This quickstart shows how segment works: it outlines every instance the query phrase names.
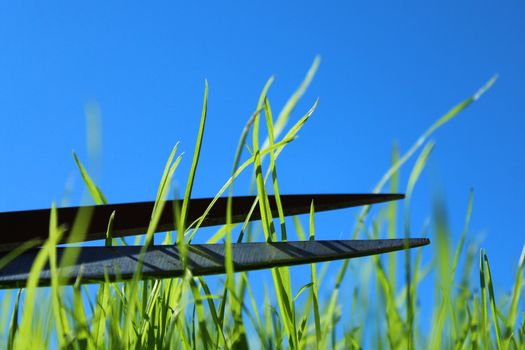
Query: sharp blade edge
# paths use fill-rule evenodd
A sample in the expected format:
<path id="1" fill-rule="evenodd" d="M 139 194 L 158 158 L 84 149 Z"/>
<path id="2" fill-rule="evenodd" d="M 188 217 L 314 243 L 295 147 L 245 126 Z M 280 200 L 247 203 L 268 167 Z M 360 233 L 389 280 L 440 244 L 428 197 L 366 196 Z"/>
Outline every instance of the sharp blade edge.
<path id="1" fill-rule="evenodd" d="M 154 202 L 129 203 L 59 208 L 57 210 L 58 224 L 66 229 L 63 242 L 79 242 L 71 236 L 69 231 L 74 227 L 75 222 L 86 231 L 77 236 L 82 240 L 96 240 L 105 238 L 109 218 L 114 210 L 115 216 L 113 231 L 113 237 L 130 236 L 144 234 L 148 229 Z M 0 251 L 8 251 L 18 246 L 23 242 L 33 240 L 42 242 L 49 237 L 49 228 L 50 210 L 46 209 L 32 210 L 0 213 Z M 394 200 L 403 198 L 402 194 L 304 194 L 300 195 L 282 195 L 281 200 L 285 216 L 309 213 L 311 201 L 314 202 L 316 212 L 352 207 Z M 182 206 L 182 201 L 167 201 L 158 223 L 156 232 L 175 230 L 178 226 L 174 214 L 177 208 Z M 221 197 L 214 205 L 200 226 L 225 225 L 226 219 L 227 198 Z M 232 208 L 232 222 L 243 222 L 256 198 L 252 196 L 233 197 Z M 186 225 L 190 224 L 201 217 L 214 198 L 191 199 Z M 275 196 L 268 196 L 273 217 L 278 217 Z M 256 207 L 250 220 L 260 220 L 260 211 Z"/>
<path id="2" fill-rule="evenodd" d="M 235 271 L 248 271 L 275 267 L 296 265 L 359 257 L 423 246 L 429 244 L 429 240 L 425 238 L 412 238 L 408 240 L 398 239 L 370 240 L 332 240 L 262 243 L 248 243 L 232 244 L 233 261 Z M 80 273 L 82 283 L 93 283 L 105 281 L 105 275 L 114 281 L 129 280 L 137 268 L 142 246 L 119 246 L 117 247 L 79 247 L 57 248 L 57 258 L 59 262 L 66 249 L 80 250 L 76 263 L 60 267 L 59 278 L 61 284 L 73 284 Z M 143 259 L 142 278 L 171 278 L 181 276 L 184 272 L 177 246 L 152 246 L 145 252 Z M 225 251 L 225 244 L 188 245 L 188 267 L 194 276 L 224 273 Z M 20 255 L 0 270 L 0 287 L 5 288 L 25 287 L 31 267 L 39 249 L 33 249 Z M 50 285 L 51 280 L 51 272 L 48 265 L 40 273 L 40 286 Z"/>

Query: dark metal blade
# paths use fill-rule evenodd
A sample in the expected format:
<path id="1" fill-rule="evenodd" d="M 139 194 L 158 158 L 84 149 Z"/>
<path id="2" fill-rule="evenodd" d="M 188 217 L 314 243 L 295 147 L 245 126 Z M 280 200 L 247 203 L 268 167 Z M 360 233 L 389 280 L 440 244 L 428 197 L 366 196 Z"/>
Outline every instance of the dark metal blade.
<path id="1" fill-rule="evenodd" d="M 78 216 L 83 215 L 84 219 L 82 226 L 86 231 L 86 236 L 81 241 L 104 239 L 106 234 L 109 217 L 115 211 L 115 217 L 113 229 L 113 237 L 132 236 L 146 233 L 147 228 L 150 221 L 154 202 L 129 203 L 61 208 L 57 208 L 58 224 L 70 229 Z M 50 209 L 32 210 L 0 213 L 0 251 L 9 250 L 23 242 L 31 240 L 44 241 L 48 236 L 49 229 Z M 285 216 L 309 213 L 311 201 L 314 201 L 316 212 L 390 201 L 403 198 L 403 194 L 307 194 L 303 195 L 282 195 L 281 200 Z M 175 208 L 182 207 L 182 201 L 167 201 L 159 222 L 156 232 L 170 231 L 176 229 Z M 245 220 L 256 197 L 252 196 L 233 197 L 232 208 L 232 223 L 241 222 Z M 227 198 L 219 198 L 203 222 L 201 226 L 208 226 L 225 224 L 226 218 Z M 186 223 L 189 225 L 203 215 L 213 198 L 191 199 Z M 274 195 L 269 197 L 270 206 L 274 217 L 278 216 Z M 260 213 L 257 207 L 250 220 L 260 220 Z M 67 231 L 62 242 L 67 241 L 68 233 Z M 72 242 L 79 240 L 68 240 Z"/>
<path id="2" fill-rule="evenodd" d="M 398 239 L 370 240 L 338 240 L 232 244 L 232 254 L 235 271 L 244 271 L 360 257 L 427 245 L 430 241 L 425 238 L 413 238 L 408 240 Z M 57 248 L 58 262 L 66 249 L 80 250 L 78 261 L 74 264 L 62 267 L 60 271 L 60 282 L 65 285 L 74 283 L 81 269 L 81 283 L 101 282 L 105 280 L 105 272 L 111 280 L 126 280 L 131 278 L 136 270 L 142 246 L 120 246 L 118 247 L 81 247 Z M 179 277 L 184 271 L 177 246 L 153 246 L 144 254 L 142 278 L 168 278 Z M 188 245 L 188 266 L 194 276 L 225 273 L 225 244 Z M 0 270 L 0 287 L 7 288 L 21 287 L 25 286 L 33 262 L 40 249 L 34 249 L 19 256 Z M 50 269 L 47 265 L 40 275 L 40 286 L 49 285 L 51 280 Z"/>

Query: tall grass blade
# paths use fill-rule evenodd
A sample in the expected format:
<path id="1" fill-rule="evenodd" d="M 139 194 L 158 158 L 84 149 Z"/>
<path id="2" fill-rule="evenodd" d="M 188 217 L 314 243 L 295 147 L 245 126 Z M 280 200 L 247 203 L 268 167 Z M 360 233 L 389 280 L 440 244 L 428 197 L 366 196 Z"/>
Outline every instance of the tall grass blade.
<path id="1" fill-rule="evenodd" d="M 185 222 L 188 210 L 189 202 L 191 196 L 196 170 L 198 165 L 204 132 L 205 125 L 207 113 L 208 87 L 208 83 L 205 79 L 205 86 L 202 110 L 200 121 L 199 129 L 192 162 L 184 196 L 181 212 L 181 218 L 179 221 L 179 241 L 182 241 L 182 237 L 186 224 Z"/>
<path id="2" fill-rule="evenodd" d="M 404 230 L 404 236 L 407 242 L 411 234 L 410 223 L 410 204 L 415 186 L 423 170 L 434 147 L 434 143 L 429 142 L 423 149 L 414 166 L 410 175 L 406 192 L 405 203 Z M 407 349 L 414 349 L 414 336 L 413 325 L 414 321 L 415 295 L 412 295 L 416 288 L 413 288 L 411 260 L 411 249 L 406 249 L 404 253 L 405 257 L 405 272 L 406 294 L 406 311 L 407 333 Z"/>
<path id="3" fill-rule="evenodd" d="M 203 347 L 207 349 L 211 347 L 212 344 L 211 337 L 207 328 L 204 309 L 202 302 L 203 298 L 202 298 L 199 290 L 194 278 L 191 278 L 189 281 L 191 289 L 193 294 L 194 300 L 194 314 L 196 311 L 198 321 L 199 329 L 199 338 L 202 342 Z M 193 345 L 196 346 L 197 344 L 194 337 Z M 193 334 L 195 337 L 195 332 L 193 329 Z"/>
<path id="4" fill-rule="evenodd" d="M 221 342 L 216 343 L 218 346 L 226 344 L 226 338 L 222 326 L 222 322 L 219 320 L 217 312 L 212 296 L 212 294 L 204 278 L 200 277 L 198 279 L 204 291 L 206 299 L 208 303 L 210 314 L 217 328 L 217 332 L 220 337 Z"/>
<path id="5" fill-rule="evenodd" d="M 489 344 L 489 335 L 490 331 L 488 327 L 488 314 L 487 307 L 486 286 L 485 265 L 483 259 L 484 252 L 480 249 L 479 262 L 480 278 L 481 298 L 480 303 L 481 301 L 481 331 L 480 329 L 482 342 L 484 348 L 488 348 Z"/>
<path id="6" fill-rule="evenodd" d="M 498 310 L 496 304 L 495 295 L 493 285 L 493 281 L 491 273 L 487 254 L 484 251 L 483 258 L 486 270 L 486 275 L 487 279 L 486 280 L 488 288 L 489 294 L 489 298 L 491 307 L 491 311 L 493 320 L 496 337 L 496 341 L 498 350 L 502 349 L 501 333 L 498 318 Z"/>
<path id="7" fill-rule="evenodd" d="M 128 304 L 127 313 L 125 316 L 125 321 L 123 335 L 125 341 L 128 341 L 133 336 L 130 329 L 133 325 L 132 320 L 136 317 L 136 312 L 138 293 L 138 286 L 142 271 L 143 257 L 146 250 L 149 247 L 153 240 L 153 236 L 163 211 L 170 184 L 174 173 L 181 159 L 181 154 L 173 161 L 177 149 L 177 145 L 175 145 L 168 159 L 163 175 L 161 179 L 157 196 L 144 242 L 144 244 L 139 257 L 137 268 L 132 279 L 127 285 L 128 297 L 127 295 Z"/>
<path id="8" fill-rule="evenodd" d="M 9 332 L 7 346 L 8 349 L 13 349 L 14 344 L 14 340 L 18 329 L 19 309 L 20 301 L 20 297 L 22 293 L 22 289 L 19 289 L 16 298 L 13 310 L 13 313 L 9 327 Z"/>
<path id="9" fill-rule="evenodd" d="M 57 266 L 56 246 L 60 239 L 62 233 L 57 226 L 58 222 L 56 207 L 53 202 L 49 227 L 49 244 L 47 245 L 51 275 L 51 284 L 52 308 L 56 325 L 57 335 L 59 345 L 63 347 L 67 341 L 66 336 L 69 332 L 69 327 L 66 316 L 63 311 L 61 289 L 59 286 L 59 276 Z"/>
<path id="10" fill-rule="evenodd" d="M 27 241 L 7 252 L 0 258 L 0 270 L 8 264 L 17 257 L 25 252 L 30 249 L 36 247 L 39 243 L 36 241 Z"/>
<path id="11" fill-rule="evenodd" d="M 509 308 L 509 312 L 507 316 L 507 321 L 505 325 L 505 329 L 504 338 L 506 342 L 505 346 L 506 348 L 510 346 L 510 342 L 515 340 L 513 336 L 513 330 L 516 325 L 518 314 L 518 307 L 522 289 L 523 289 L 523 276 L 525 268 L 525 244 L 522 249 L 522 252 L 519 260 L 517 272 L 513 288 L 510 307 Z"/>
<path id="12" fill-rule="evenodd" d="M 113 211 L 110 216 L 106 233 L 105 246 L 112 246 L 113 244 L 113 226 L 115 215 L 115 211 Z"/>
<path id="13" fill-rule="evenodd" d="M 276 237 L 275 230 L 273 225 L 271 212 L 269 205 L 262 168 L 261 154 L 259 148 L 259 115 L 256 115 L 253 123 L 252 140 L 252 147 L 254 155 L 255 180 L 257 185 L 257 194 L 262 225 L 264 234 L 267 241 L 275 241 Z M 291 299 L 291 287 L 289 281 L 289 273 L 287 268 L 275 268 L 271 270 L 275 287 L 278 304 L 284 319 L 284 323 L 289 342 L 291 347 L 296 347 L 297 341 L 297 335 L 295 331 L 294 319 L 293 302 Z M 257 110 L 261 110 L 266 99 L 266 94 L 272 82 L 271 78 L 263 89 L 258 102 Z M 269 172 L 273 171 L 270 167 Z"/>
<path id="14" fill-rule="evenodd" d="M 473 196 L 474 192 L 471 190 L 469 197 L 465 222 L 463 230 L 461 234 L 459 242 L 457 248 L 455 252 L 452 268 L 451 280 L 453 280 L 455 276 L 460 255 L 463 248 L 466 237 L 470 223 L 471 215 L 472 214 Z"/>
<path id="15" fill-rule="evenodd" d="M 287 102 L 277 118 L 273 132 L 274 138 L 278 137 L 284 128 L 287 123 L 292 112 L 296 105 L 307 89 L 316 73 L 321 61 L 320 56 L 316 56 L 305 78 L 298 88 L 293 94 Z M 264 143 L 263 148 L 266 148 L 269 142 L 269 140 Z"/>
<path id="16" fill-rule="evenodd" d="M 280 193 L 279 188 L 277 177 L 277 170 L 275 162 L 275 156 L 273 152 L 269 152 L 270 160 L 269 169 L 271 170 L 273 186 L 274 193 L 278 214 L 281 232 L 281 240 L 286 242 L 287 238 L 286 228 L 283 209 L 280 197 Z M 268 98 L 265 98 L 264 103 L 264 110 L 267 124 L 269 145 L 272 146 L 274 145 L 274 133 L 273 118 L 271 109 L 270 104 Z"/>
<path id="17" fill-rule="evenodd" d="M 387 206 L 388 239 L 389 238 L 395 238 L 397 234 L 397 223 L 398 201 L 391 201 Z M 397 263 L 396 256 L 392 254 L 388 256 L 388 276 L 391 284 L 394 289 L 396 289 L 396 279 Z M 392 174 L 390 181 L 390 193 L 399 193 L 399 188 L 400 168 Z M 396 164 L 399 159 L 399 151 L 398 144 L 394 142 L 392 153 L 392 158 L 391 163 Z"/>
<path id="18" fill-rule="evenodd" d="M 312 287 L 311 289 L 313 304 L 314 319 L 315 329 L 317 348 L 322 347 L 323 343 L 322 339 L 321 328 L 320 316 L 318 298 L 318 289 L 316 268 L 316 264 L 311 264 L 311 273 Z M 310 231 L 309 238 L 311 241 L 315 240 L 315 236 L 314 203 L 313 200 L 311 204 L 310 215 Z"/>
<path id="19" fill-rule="evenodd" d="M 392 166 L 388 170 L 379 181 L 374 188 L 373 192 L 376 193 L 380 191 L 391 177 L 412 157 L 419 148 L 425 144 L 430 137 L 432 135 L 440 128 L 455 117 L 462 111 L 472 103 L 478 99 L 494 84 L 497 79 L 497 76 L 493 77 L 482 87 L 474 94 L 461 102 L 455 106 L 430 126 L 409 149 L 406 153 L 401 156 L 397 162 Z M 370 206 L 365 206 L 361 212 L 358 221 L 358 226 L 355 228 L 353 237 L 356 237 L 360 227 L 369 211 Z"/>
<path id="20" fill-rule="evenodd" d="M 95 203 L 99 205 L 108 203 L 106 198 L 98 186 L 94 182 L 87 172 L 74 151 L 72 153 L 76 164 L 80 170 L 82 178 L 87 186 L 89 192 Z"/>

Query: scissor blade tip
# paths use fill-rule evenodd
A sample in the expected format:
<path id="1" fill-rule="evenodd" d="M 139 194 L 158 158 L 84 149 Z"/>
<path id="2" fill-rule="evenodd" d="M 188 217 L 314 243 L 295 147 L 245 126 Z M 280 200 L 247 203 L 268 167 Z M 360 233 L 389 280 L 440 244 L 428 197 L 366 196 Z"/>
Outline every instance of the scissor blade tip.
<path id="1" fill-rule="evenodd" d="M 411 248 L 425 246 L 430 244 L 430 240 L 427 238 L 410 238 L 408 241 L 408 246 Z"/>
<path id="2" fill-rule="evenodd" d="M 386 197 L 394 200 L 397 199 L 403 199 L 405 198 L 405 194 L 401 193 L 389 193 L 385 194 L 381 194 Z"/>
<path id="3" fill-rule="evenodd" d="M 401 193 L 375 193 L 377 194 L 372 194 L 368 195 L 370 200 L 370 203 L 377 203 L 393 201 L 399 200 L 405 198 L 405 194 Z"/>

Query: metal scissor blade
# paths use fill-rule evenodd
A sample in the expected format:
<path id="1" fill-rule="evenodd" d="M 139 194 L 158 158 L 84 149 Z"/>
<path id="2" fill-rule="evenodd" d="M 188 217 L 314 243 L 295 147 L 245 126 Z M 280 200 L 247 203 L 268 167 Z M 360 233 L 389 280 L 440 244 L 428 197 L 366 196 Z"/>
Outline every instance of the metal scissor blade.
<path id="1" fill-rule="evenodd" d="M 113 237 L 120 237 L 144 234 L 147 230 L 155 202 L 130 203 L 60 208 L 57 209 L 58 223 L 71 230 L 77 217 L 83 217 L 84 222 L 81 226 L 85 228 L 86 234 L 81 241 L 94 240 L 105 238 L 109 218 L 115 210 L 115 217 L 113 229 Z M 48 237 L 50 213 L 50 209 L 32 210 L 0 213 L 0 251 L 5 251 L 17 246 L 23 242 L 34 240 L 42 242 Z M 400 199 L 405 197 L 401 194 L 307 194 L 303 195 L 281 195 L 281 200 L 285 216 L 308 213 L 313 200 L 316 211 L 323 211 L 376 203 Z M 174 230 L 177 226 L 175 215 L 175 211 L 182 206 L 182 201 L 167 201 L 155 232 Z M 245 220 L 256 197 L 252 196 L 233 197 L 232 206 L 232 223 L 241 222 Z M 208 226 L 226 224 L 227 198 L 219 198 L 206 217 L 201 226 Z M 189 224 L 198 219 L 205 213 L 213 198 L 204 198 L 190 200 L 187 222 Z M 278 216 L 274 195 L 268 197 L 274 218 Z M 257 208 L 253 213 L 251 220 L 260 220 L 260 213 Z M 68 236 L 66 231 L 63 241 L 67 240 Z M 80 241 L 79 239 L 68 242 Z"/>
<path id="2" fill-rule="evenodd" d="M 338 240 L 232 244 L 233 263 L 235 271 L 244 271 L 352 258 L 390 252 L 430 244 L 427 238 L 413 238 L 408 240 L 398 239 L 368 240 Z M 141 246 L 121 246 L 117 247 L 79 247 L 57 248 L 58 262 L 66 249 L 80 249 L 79 257 L 76 263 L 68 266 L 63 266 L 60 271 L 60 283 L 65 284 L 73 284 L 80 273 L 82 283 L 104 282 L 107 275 L 110 280 L 126 280 L 131 278 L 137 269 Z M 184 271 L 179 255 L 178 247 L 171 246 L 153 246 L 144 253 L 142 278 L 171 278 L 181 276 Z M 225 244 L 220 244 L 188 245 L 188 266 L 194 276 L 225 273 Z M 0 287 L 7 288 L 21 287 L 25 286 L 31 267 L 39 249 L 34 249 L 19 256 L 0 271 Z M 40 286 L 50 285 L 51 273 L 48 265 L 40 273 Z"/>

